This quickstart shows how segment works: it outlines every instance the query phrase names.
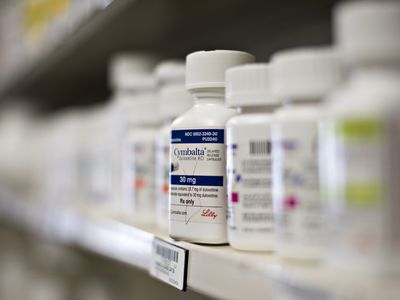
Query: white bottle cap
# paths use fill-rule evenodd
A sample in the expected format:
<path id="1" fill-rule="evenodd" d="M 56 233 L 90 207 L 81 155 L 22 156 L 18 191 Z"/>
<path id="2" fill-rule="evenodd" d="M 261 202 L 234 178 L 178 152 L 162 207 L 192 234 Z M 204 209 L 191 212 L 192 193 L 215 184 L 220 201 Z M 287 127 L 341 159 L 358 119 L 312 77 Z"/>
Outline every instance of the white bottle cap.
<path id="1" fill-rule="evenodd" d="M 177 117 L 188 110 L 193 106 L 193 102 L 192 98 L 190 94 L 186 89 L 184 84 L 169 84 L 161 89 L 159 94 L 160 100 L 160 112 L 161 116 L 165 119 L 172 119 Z"/>
<path id="2" fill-rule="evenodd" d="M 281 99 L 299 100 L 314 99 L 321 98 L 339 84 L 342 76 L 342 70 L 337 53 L 332 48 L 324 47 L 318 48 L 299 48 L 281 51 L 273 55 L 271 61 L 271 75 L 273 91 L 275 95 Z"/>
<path id="3" fill-rule="evenodd" d="M 131 109 L 129 119 L 133 121 L 134 123 L 138 124 L 155 125 L 161 123 L 161 117 L 157 108 L 159 107 L 159 101 L 156 94 L 151 92 L 146 92 L 135 95 L 135 100 L 129 104 L 130 111 Z"/>
<path id="4" fill-rule="evenodd" d="M 155 70 L 155 74 L 159 85 L 164 86 L 162 85 L 173 83 L 180 83 L 184 84 L 185 80 L 185 75 L 186 69 L 185 64 L 183 61 L 175 60 L 169 60 L 161 63 L 156 66 Z"/>
<path id="5" fill-rule="evenodd" d="M 242 106 L 263 106 L 280 103 L 279 99 L 272 94 L 270 78 L 270 68 L 268 63 L 260 63 L 258 64 L 248 64 L 231 68 L 226 71 L 226 104 L 231 107 Z"/>
<path id="6" fill-rule="evenodd" d="M 116 55 L 111 59 L 110 72 L 110 84 L 113 89 L 127 89 L 132 90 L 153 89 L 156 85 L 156 81 L 152 72 L 155 62 L 155 58 L 147 55 L 134 53 L 122 53 Z"/>
<path id="7" fill-rule="evenodd" d="M 225 72 L 228 68 L 239 65 L 254 62 L 255 59 L 253 55 L 245 52 L 228 50 L 215 50 L 211 51 L 200 51 L 189 54 L 186 59 L 186 88 L 191 91 L 202 89 L 225 88 Z"/>
<path id="8" fill-rule="evenodd" d="M 394 61 L 400 62 L 400 1 L 358 1 L 354 2 L 344 3 L 338 6 L 335 12 L 335 37 L 340 51 L 343 56 L 343 59 L 351 63 L 385 62 L 390 63 Z"/>

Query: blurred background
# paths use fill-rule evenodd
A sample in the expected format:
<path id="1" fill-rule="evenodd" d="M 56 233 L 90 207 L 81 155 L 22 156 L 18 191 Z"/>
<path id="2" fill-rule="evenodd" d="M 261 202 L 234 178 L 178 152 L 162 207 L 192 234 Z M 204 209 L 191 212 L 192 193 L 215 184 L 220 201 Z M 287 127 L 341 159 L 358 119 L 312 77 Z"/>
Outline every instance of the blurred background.
<path id="1" fill-rule="evenodd" d="M 250 52 L 256 56 L 258 61 L 267 61 L 272 53 L 278 50 L 294 46 L 328 44 L 331 40 L 331 15 L 335 0 L 307 0 L 301 1 L 279 0 L 254 0 L 250 2 L 237 0 L 201 1 L 169 0 L 165 1 L 155 0 L 119 0 L 115 1 L 97 0 L 10 1 L 1 0 L 0 31 L 0 67 L 1 71 L 0 89 L 3 100 L 12 96 L 23 97 L 36 108 L 40 107 L 47 110 L 106 101 L 111 92 L 107 83 L 107 70 L 109 59 L 116 52 L 132 50 L 150 53 L 160 59 L 171 58 L 183 58 L 190 52 L 201 49 L 236 49 Z"/>
<path id="2" fill-rule="evenodd" d="M 305 0 L 301 1 L 281 0 L 90 0 L 0 0 L 0 300 L 59 300 L 160 299 L 206 299 L 206 295 L 191 291 L 182 293 L 149 277 L 147 273 L 126 263 L 101 255 L 101 249 L 96 251 L 97 244 L 108 243 L 109 236 L 93 233 L 87 225 L 94 220 L 117 218 L 114 204 L 108 205 L 99 202 L 98 187 L 111 184 L 104 166 L 110 158 L 107 148 L 116 134 L 109 131 L 111 104 L 116 91 L 110 79 L 111 59 L 118 53 L 131 51 L 151 56 L 155 64 L 166 59 L 184 59 L 187 54 L 195 50 L 232 49 L 247 51 L 255 55 L 258 61 L 268 61 L 271 54 L 278 50 L 296 46 L 330 44 L 332 40 L 332 11 L 337 0 Z M 106 198 L 116 197 L 111 186 Z M 124 241 L 112 244 L 116 248 L 125 246 Z M 108 253 L 119 253 L 117 248 Z"/>

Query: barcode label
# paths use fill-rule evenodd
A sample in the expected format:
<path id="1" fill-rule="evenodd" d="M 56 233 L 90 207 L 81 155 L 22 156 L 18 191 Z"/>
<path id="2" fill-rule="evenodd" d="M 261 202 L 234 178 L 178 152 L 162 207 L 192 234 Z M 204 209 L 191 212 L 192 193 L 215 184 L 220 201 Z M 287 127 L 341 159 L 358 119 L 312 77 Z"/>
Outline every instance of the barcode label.
<path id="1" fill-rule="evenodd" d="M 178 263 L 179 256 L 179 252 L 169 248 L 167 248 L 158 244 L 156 246 L 156 253 L 162 257 L 175 262 Z"/>
<path id="2" fill-rule="evenodd" d="M 150 268 L 150 274 L 156 278 L 179 289 L 183 291 L 186 290 L 187 262 L 188 264 L 188 250 L 175 245 L 164 240 L 158 238 L 154 238 L 153 243 L 152 254 Z"/>
<path id="3" fill-rule="evenodd" d="M 260 140 L 258 141 L 250 141 L 249 146 L 251 156 L 252 155 L 267 155 L 271 153 L 271 142 L 266 140 Z"/>

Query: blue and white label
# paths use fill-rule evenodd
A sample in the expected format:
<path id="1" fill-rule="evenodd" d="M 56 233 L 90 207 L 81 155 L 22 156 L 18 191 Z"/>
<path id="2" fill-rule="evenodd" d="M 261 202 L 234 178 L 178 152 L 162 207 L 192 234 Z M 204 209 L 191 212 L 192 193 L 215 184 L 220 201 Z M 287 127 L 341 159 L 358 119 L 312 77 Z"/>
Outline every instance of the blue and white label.
<path id="1" fill-rule="evenodd" d="M 186 130 L 173 130 L 171 133 L 171 141 L 170 200 L 170 220 L 188 224 L 192 222 L 199 223 L 205 223 L 226 224 L 226 185 L 224 129 L 188 129 Z"/>
<path id="2" fill-rule="evenodd" d="M 171 143 L 174 144 L 183 144 L 181 143 L 190 144 L 214 143 L 224 143 L 224 129 L 197 129 L 195 130 L 173 130 L 171 134 Z"/>
<path id="3" fill-rule="evenodd" d="M 196 176 L 176 175 L 171 175 L 170 182 L 171 180 L 171 184 L 180 185 L 190 185 L 209 186 L 223 186 L 223 176 Z"/>

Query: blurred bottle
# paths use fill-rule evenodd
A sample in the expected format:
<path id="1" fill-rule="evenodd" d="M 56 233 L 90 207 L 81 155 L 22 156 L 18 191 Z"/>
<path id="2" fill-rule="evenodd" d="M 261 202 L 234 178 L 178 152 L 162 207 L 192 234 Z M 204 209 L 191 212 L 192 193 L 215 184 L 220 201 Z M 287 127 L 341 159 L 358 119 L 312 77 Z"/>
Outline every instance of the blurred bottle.
<path id="1" fill-rule="evenodd" d="M 128 127 L 123 139 L 123 152 L 122 157 L 123 161 L 122 178 L 123 187 L 122 208 L 123 214 L 129 217 L 132 221 L 142 223 L 153 223 L 155 219 L 155 138 L 157 134 L 160 123 L 160 118 L 158 112 L 158 108 L 159 102 L 154 91 L 155 85 L 153 85 L 151 89 L 142 91 L 138 93 L 131 99 L 132 103 L 130 115 L 131 119 L 127 121 Z"/>
<path id="2" fill-rule="evenodd" d="M 82 163 L 82 178 L 86 177 L 86 192 L 90 208 L 98 213 L 107 215 L 112 214 L 119 209 L 118 199 L 114 197 L 113 168 L 113 146 L 111 143 L 111 130 L 108 121 L 108 112 L 104 106 L 95 107 L 89 114 L 89 119 L 86 125 L 85 143 L 82 155 L 84 156 Z"/>
<path id="3" fill-rule="evenodd" d="M 155 183 L 156 195 L 156 220 L 159 227 L 168 230 L 168 201 L 169 181 L 170 159 L 170 133 L 172 121 L 178 116 L 192 107 L 193 103 L 190 95 L 187 91 L 184 84 L 185 78 L 185 66 L 184 62 L 176 61 L 165 61 L 157 66 L 155 72 L 159 86 L 159 110 L 164 124 L 159 131 L 155 139 L 156 147 Z"/>
<path id="4" fill-rule="evenodd" d="M 321 259 L 324 234 L 324 223 L 323 204 L 320 199 L 318 167 L 318 124 L 322 99 L 340 83 L 342 74 L 337 54 L 330 48 L 320 48 L 302 48 L 282 51 L 275 54 L 272 58 L 272 78 L 274 93 L 284 102 L 284 106 L 276 111 L 275 119 L 272 132 L 273 136 L 272 158 L 274 179 L 273 186 L 273 195 L 274 215 L 278 254 L 285 258 L 309 260 Z"/>
<path id="5" fill-rule="evenodd" d="M 400 192 L 398 182 L 400 178 L 400 161 L 398 157 L 400 149 L 400 123 L 400 3 L 396 1 L 360 1 L 341 4 L 335 11 L 335 32 L 337 45 L 344 60 L 351 70 L 348 84 L 331 97 L 326 112 L 328 117 L 321 128 L 321 135 L 325 140 L 325 146 L 321 161 L 329 162 L 322 171 L 321 184 L 329 206 L 329 233 L 330 241 L 328 249 L 329 261 L 332 266 L 346 270 L 364 272 L 383 273 L 400 272 Z"/>
<path id="6" fill-rule="evenodd" d="M 130 114 L 132 110 L 132 98 L 136 93 L 136 77 L 143 73 L 150 74 L 155 64 L 155 59 L 150 56 L 138 53 L 119 53 L 112 58 L 110 63 L 109 78 L 109 84 L 113 94 L 111 100 L 107 106 L 108 116 L 107 122 L 111 133 L 109 142 L 112 148 L 111 150 L 113 191 L 113 194 L 118 203 L 118 212 L 120 213 L 122 209 L 122 205 L 123 187 L 122 178 L 123 162 L 122 158 L 123 152 L 123 140 L 128 128 L 128 120 L 132 118 Z"/>
<path id="7" fill-rule="evenodd" d="M 272 94 L 270 75 L 270 66 L 266 64 L 249 64 L 247 65 L 234 67 L 226 71 L 226 104 L 237 110 L 238 115 L 230 118 L 226 125 L 227 163 L 228 219 L 228 241 L 234 249 L 256 251 L 273 251 L 275 246 L 275 236 L 273 216 L 272 190 L 271 131 L 274 111 L 280 104 L 280 100 Z"/>
<path id="8" fill-rule="evenodd" d="M 26 107 L 15 105 L 6 107 L 3 107 L 1 111 L 0 124 L 0 141 L 1 145 L 0 154 L 0 185 L 3 191 L 7 188 L 9 192 L 19 195 L 21 197 L 28 195 L 32 184 L 31 172 L 27 172 L 27 166 L 30 166 L 29 160 L 30 154 L 27 147 L 32 137 L 31 132 L 33 121 L 32 112 Z"/>
<path id="9" fill-rule="evenodd" d="M 156 79 L 152 72 L 154 65 L 154 59 L 148 56 L 136 54 L 122 54 L 115 57 L 112 63 L 111 74 L 111 82 L 116 90 L 112 101 L 114 121 L 121 138 L 119 142 L 122 151 L 121 172 L 121 181 L 122 185 L 121 196 L 121 213 L 125 220 L 143 223 L 152 223 L 155 219 L 155 191 L 154 187 L 155 159 L 155 137 L 160 121 L 158 110 L 158 102 L 155 91 L 156 87 Z"/>

